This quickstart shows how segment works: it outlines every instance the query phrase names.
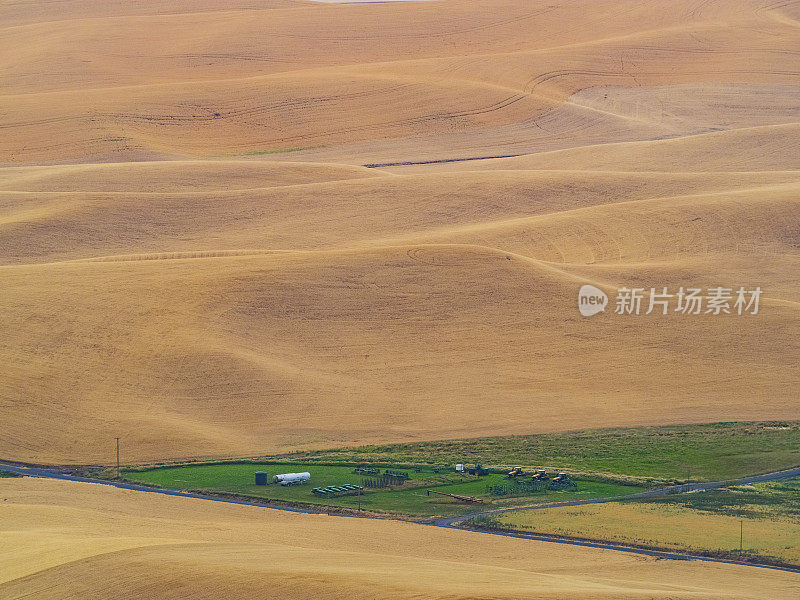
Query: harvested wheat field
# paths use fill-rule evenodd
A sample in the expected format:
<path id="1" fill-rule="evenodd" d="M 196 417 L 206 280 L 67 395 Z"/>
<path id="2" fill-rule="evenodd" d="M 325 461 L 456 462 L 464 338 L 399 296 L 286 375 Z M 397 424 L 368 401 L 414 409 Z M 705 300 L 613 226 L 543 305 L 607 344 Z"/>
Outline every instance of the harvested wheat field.
<path id="1" fill-rule="evenodd" d="M 584 427 L 791 418 L 798 412 L 800 313 L 800 103 L 798 61 L 800 17 L 796 3 L 724 2 L 454 0 L 343 4 L 300 1 L 139 3 L 72 1 L 53 6 L 21 0 L 0 5 L 0 290 L 0 432 L 0 457 L 59 463 L 108 463 L 111 436 L 122 435 L 126 462 L 197 456 L 230 456 L 358 443 L 557 431 Z M 619 287 L 762 287 L 763 295 L 758 315 L 579 316 L 575 294 L 584 282 L 611 294 Z"/>
<path id="2" fill-rule="evenodd" d="M 800 590 L 796 574 L 740 566 L 661 560 L 615 552 L 496 537 L 401 522 L 284 513 L 265 509 L 118 490 L 98 485 L 28 479 L 0 479 L 0 549 L 0 596 L 7 598 L 65 599 L 145 598 L 370 598 L 482 598 L 647 599 L 790 598 Z"/>
<path id="3" fill-rule="evenodd" d="M 748 552 L 758 553 L 796 564 L 800 558 L 800 551 L 796 541 L 800 536 L 800 523 L 797 519 L 781 515 L 766 515 L 746 520 L 746 543 L 744 539 L 744 524 L 738 516 L 704 513 L 683 507 L 657 504 L 622 504 L 611 503 L 579 508 L 557 508 L 514 513 L 501 519 L 503 527 L 551 534 L 613 541 L 650 547 L 688 549 L 699 552 L 737 551 L 741 542 Z"/>
<path id="4" fill-rule="evenodd" d="M 276 0 L 0 1 L 0 461 L 75 466 L 94 477 L 108 477 L 119 439 L 123 466 L 184 460 L 259 457 L 386 443 L 458 439 L 464 448 L 482 436 L 548 433 L 558 436 L 580 429 L 757 421 L 759 430 L 790 431 L 800 405 L 800 2 L 757 0 L 425 0 L 406 1 Z M 12 477 L 12 473 L 64 478 L 64 474 L 0 463 L 0 594 L 0 598 L 32 600 L 140 598 L 691 599 L 770 599 L 800 597 L 797 572 L 654 556 L 460 530 L 434 510 L 430 525 L 391 520 L 305 514 L 72 481 Z M 738 560 L 729 532 L 735 516 L 681 511 L 672 524 L 644 505 L 608 505 L 550 513 L 556 530 L 572 514 L 586 520 L 567 533 L 636 543 L 642 536 L 680 553 L 693 545 L 680 528 L 703 530 Z M 791 436 L 761 436 L 750 445 L 730 443 L 734 472 L 752 474 L 760 451 L 791 467 Z M 787 530 L 761 522 L 759 547 L 796 564 L 795 519 Z M 343 493 L 361 509 L 363 486 L 317 483 L 296 490 L 300 505 Z M 700 473 L 702 436 L 672 452 L 673 470 Z M 347 481 L 371 472 L 400 489 L 409 475 L 347 465 Z M 615 310 L 621 288 L 642 290 L 642 309 Z M 587 317 L 578 291 L 589 284 L 592 303 L 606 294 L 606 309 Z M 478 464 L 469 473 L 470 494 L 493 494 Z M 465 481 L 453 468 L 428 465 L 432 482 Z M 603 472 L 615 492 L 671 483 L 654 477 L 627 487 Z M 585 492 L 564 473 L 552 481 L 585 501 Z M 484 499 L 434 491 L 438 501 L 484 503 Z M 704 310 L 681 309 L 687 289 Z M 433 506 L 422 485 L 404 490 Z M 510 513 L 523 526 L 532 514 Z"/>

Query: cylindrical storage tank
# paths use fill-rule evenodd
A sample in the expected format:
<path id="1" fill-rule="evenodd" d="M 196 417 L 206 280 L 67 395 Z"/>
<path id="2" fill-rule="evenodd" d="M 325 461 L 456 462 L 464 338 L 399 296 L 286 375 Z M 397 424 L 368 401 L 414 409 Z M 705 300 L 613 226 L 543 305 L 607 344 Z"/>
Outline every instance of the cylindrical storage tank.
<path id="1" fill-rule="evenodd" d="M 268 481 L 268 476 L 266 472 L 262 471 L 257 471 L 255 474 L 255 485 L 267 485 Z"/>
<path id="2" fill-rule="evenodd" d="M 303 472 L 301 473 L 292 473 L 280 474 L 273 476 L 273 483 L 281 483 L 285 484 L 306 481 L 310 479 L 310 472 Z"/>

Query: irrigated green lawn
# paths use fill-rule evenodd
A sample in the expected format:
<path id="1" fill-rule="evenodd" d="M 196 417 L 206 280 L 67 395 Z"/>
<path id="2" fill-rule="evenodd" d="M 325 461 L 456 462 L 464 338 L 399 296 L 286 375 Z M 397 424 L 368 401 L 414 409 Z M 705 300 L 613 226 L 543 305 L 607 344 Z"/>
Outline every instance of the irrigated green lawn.
<path id="1" fill-rule="evenodd" d="M 357 508 L 359 501 L 358 497 L 322 498 L 312 494 L 312 488 L 349 483 L 361 485 L 364 477 L 353 473 L 353 467 L 306 464 L 256 464 L 246 463 L 165 467 L 139 471 L 133 470 L 124 471 L 123 475 L 126 479 L 167 488 L 233 493 L 286 502 L 299 502 L 351 508 Z M 482 497 L 491 503 L 507 504 L 553 502 L 573 499 L 623 495 L 641 490 L 640 487 L 593 481 L 578 481 L 578 490 L 550 491 L 515 498 L 490 496 L 486 486 L 507 483 L 505 475 L 491 474 L 483 477 L 461 476 L 455 473 L 436 474 L 429 470 L 422 472 L 408 471 L 412 480 L 401 488 L 392 490 L 375 490 L 366 488 L 361 500 L 363 510 L 424 516 L 464 514 L 475 511 L 478 505 L 462 503 L 453 499 L 437 495 L 428 496 L 426 490 L 430 488 L 449 493 Z M 260 470 L 267 471 L 270 482 L 272 475 L 280 473 L 309 471 L 313 477 L 309 483 L 298 486 L 284 487 L 279 485 L 255 486 L 254 473 Z"/>
<path id="2" fill-rule="evenodd" d="M 786 422 L 734 423 L 604 429 L 548 434 L 424 442 L 351 448 L 306 454 L 301 460 L 413 463 L 444 464 L 481 462 L 485 464 L 566 469 L 587 473 L 599 473 L 670 480 L 722 480 L 787 468 L 800 465 L 800 421 Z"/>
<path id="3" fill-rule="evenodd" d="M 322 498 L 311 493 L 312 488 L 349 483 L 362 485 L 363 477 L 353 473 L 352 464 L 407 464 L 452 466 L 457 463 L 475 463 L 546 468 L 551 471 L 565 469 L 580 473 L 601 473 L 612 477 L 585 477 L 578 480 L 578 490 L 550 491 L 520 497 L 494 496 L 488 493 L 487 486 L 508 483 L 502 474 L 492 474 L 480 478 L 458 475 L 452 471 L 436 475 L 430 467 L 419 473 L 407 469 L 413 480 L 401 488 L 392 490 L 366 489 L 360 500 L 362 508 L 373 511 L 420 515 L 448 515 L 473 513 L 477 506 L 437 495 L 427 495 L 426 488 L 433 488 L 444 492 L 484 498 L 489 506 L 507 505 L 623 495 L 643 489 L 635 486 L 612 483 L 614 476 L 650 478 L 650 485 L 654 481 L 726 479 L 800 465 L 800 422 L 732 423 L 609 429 L 548 434 L 372 446 L 308 453 L 281 464 L 236 463 L 207 465 L 169 466 L 124 472 L 127 479 L 165 487 L 233 493 L 286 502 L 308 503 L 353 508 L 360 502 L 358 497 Z M 254 485 L 254 472 L 262 469 L 270 475 L 292 471 L 311 471 L 311 483 L 295 487 Z M 349 465 L 329 466 L 338 462 Z"/>

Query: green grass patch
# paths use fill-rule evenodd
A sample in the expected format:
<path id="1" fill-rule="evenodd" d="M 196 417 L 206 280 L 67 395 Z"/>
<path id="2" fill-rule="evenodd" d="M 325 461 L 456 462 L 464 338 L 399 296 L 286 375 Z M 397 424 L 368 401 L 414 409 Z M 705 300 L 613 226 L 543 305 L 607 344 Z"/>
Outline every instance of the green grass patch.
<path id="1" fill-rule="evenodd" d="M 352 473 L 355 465 L 367 465 L 398 468 L 410 472 L 411 480 L 403 486 L 386 490 L 366 489 L 360 499 L 363 510 L 420 516 L 469 514 L 481 506 L 490 507 L 626 495 L 653 485 L 677 481 L 724 480 L 800 465 L 800 422 L 789 422 L 725 423 L 653 427 L 603 429 L 562 433 L 381 445 L 299 453 L 263 459 L 141 467 L 124 470 L 125 479 L 162 487 L 242 495 L 281 502 L 357 508 L 359 497 L 324 498 L 313 495 L 311 488 L 345 484 L 363 485 L 363 476 Z M 670 497 L 652 502 L 681 503 L 690 508 L 744 516 L 755 510 L 754 506 L 781 505 L 784 516 L 800 510 L 800 501 L 793 483 L 779 481 L 753 493 L 752 486 Z M 492 495 L 486 487 L 509 483 L 500 467 L 484 478 L 457 474 L 451 469 L 456 463 L 472 464 L 478 462 L 498 467 L 511 466 L 573 472 L 579 487 L 575 490 L 528 492 L 502 496 Z M 312 482 L 297 487 L 255 486 L 254 473 L 261 469 L 270 475 L 292 471 L 311 471 Z M 485 504 L 466 504 L 450 498 L 426 494 L 427 487 L 454 494 L 484 498 Z M 786 500 L 791 493 L 796 500 Z"/>
<path id="2" fill-rule="evenodd" d="M 0 470 L 0 478 L 7 478 L 18 477 L 18 475 L 14 473 L 12 473 L 5 471 Z"/>
<path id="3" fill-rule="evenodd" d="M 354 474 L 352 466 L 310 464 L 306 463 L 240 463 L 176 466 L 123 471 L 123 477 L 128 480 L 166 488 L 241 495 L 287 503 L 303 503 L 353 509 L 359 507 L 367 511 L 417 516 L 448 516 L 474 512 L 480 506 L 491 507 L 524 503 L 554 502 L 585 498 L 616 496 L 640 491 L 642 487 L 594 480 L 577 480 L 577 489 L 549 490 L 527 495 L 495 497 L 487 491 L 487 487 L 508 482 L 504 475 L 496 473 L 481 477 L 448 473 L 436 473 L 432 470 L 408 471 L 411 478 L 404 486 L 385 489 L 365 489 L 361 497 L 324 498 L 313 494 L 311 488 L 345 484 L 363 485 L 364 476 Z M 278 485 L 257 486 L 254 482 L 254 473 L 259 470 L 267 472 L 270 482 L 273 475 L 280 473 L 310 471 L 311 481 L 302 485 L 285 487 Z M 487 505 L 466 503 L 447 497 L 427 494 L 428 488 L 447 493 L 484 498 Z"/>
<path id="4" fill-rule="evenodd" d="M 785 422 L 742 422 L 650 427 L 603 429 L 559 433 L 376 445 L 301 454 L 303 460 L 367 462 L 389 462 L 423 464 L 447 464 L 480 462 L 491 465 L 516 465 L 654 479 L 662 481 L 701 481 L 731 479 L 800 465 L 800 421 Z"/>

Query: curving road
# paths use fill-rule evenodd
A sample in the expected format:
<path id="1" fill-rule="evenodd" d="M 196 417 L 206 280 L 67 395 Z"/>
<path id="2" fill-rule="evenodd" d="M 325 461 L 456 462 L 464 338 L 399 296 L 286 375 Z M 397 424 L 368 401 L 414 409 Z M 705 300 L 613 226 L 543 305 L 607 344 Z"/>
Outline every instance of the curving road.
<path id="1" fill-rule="evenodd" d="M 456 524 L 468 519 L 483 515 L 492 515 L 518 511 L 602 503 L 641 498 L 648 498 L 689 491 L 718 489 L 725 486 L 764 482 L 800 477 L 800 467 L 786 470 L 732 480 L 669 486 L 622 496 L 520 506 L 486 510 L 462 516 L 440 518 L 433 521 L 419 521 L 425 525 L 472 532 L 478 534 L 491 535 L 610 550 L 649 556 L 662 559 L 687 560 L 722 563 L 800 573 L 800 568 L 756 564 L 718 558 L 697 556 L 678 552 L 652 550 L 619 544 L 598 542 L 554 536 L 499 530 L 492 530 L 461 527 Z M 201 494 L 173 489 L 157 488 L 125 482 L 97 479 L 72 475 L 51 468 L 27 466 L 0 462 L 0 469 L 17 475 L 106 485 L 122 489 L 267 508 L 296 513 L 315 514 L 324 513 L 353 518 L 367 518 L 371 517 L 344 513 L 329 513 L 325 508 L 295 507 L 252 500 L 246 500 Z"/>

